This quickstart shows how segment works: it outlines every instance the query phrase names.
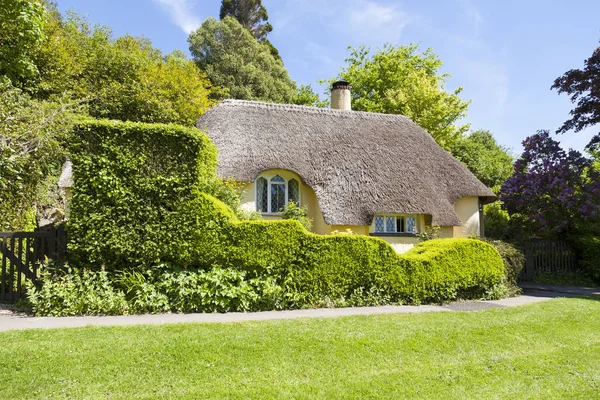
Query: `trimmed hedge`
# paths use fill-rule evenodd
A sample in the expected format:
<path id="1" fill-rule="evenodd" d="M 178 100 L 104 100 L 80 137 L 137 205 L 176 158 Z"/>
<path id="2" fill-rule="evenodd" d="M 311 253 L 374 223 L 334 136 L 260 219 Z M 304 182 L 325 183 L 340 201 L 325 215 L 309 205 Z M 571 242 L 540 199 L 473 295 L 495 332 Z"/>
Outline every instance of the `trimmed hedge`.
<path id="1" fill-rule="evenodd" d="M 216 149 L 200 131 L 175 126 L 86 120 L 79 123 L 75 131 L 72 158 L 74 166 L 74 186 L 69 227 L 69 249 L 71 260 L 82 265 L 104 265 L 110 270 L 140 267 L 146 268 L 159 263 L 210 270 L 216 265 L 241 271 L 248 279 L 272 277 L 292 291 L 301 304 L 313 304 L 324 299 L 344 300 L 363 292 L 384 293 L 393 301 L 417 302 L 450 300 L 462 295 L 468 297 L 480 296 L 503 280 L 503 263 L 497 251 L 485 242 L 469 239 L 444 239 L 424 242 L 400 256 L 384 240 L 365 236 L 321 236 L 307 232 L 298 221 L 240 221 L 228 206 L 210 194 L 215 187 Z"/>
<path id="2" fill-rule="evenodd" d="M 569 237 L 569 241 L 576 249 L 580 259 L 580 265 L 593 281 L 600 283 L 600 237 L 592 234 L 581 234 L 579 235 L 572 235 Z"/>

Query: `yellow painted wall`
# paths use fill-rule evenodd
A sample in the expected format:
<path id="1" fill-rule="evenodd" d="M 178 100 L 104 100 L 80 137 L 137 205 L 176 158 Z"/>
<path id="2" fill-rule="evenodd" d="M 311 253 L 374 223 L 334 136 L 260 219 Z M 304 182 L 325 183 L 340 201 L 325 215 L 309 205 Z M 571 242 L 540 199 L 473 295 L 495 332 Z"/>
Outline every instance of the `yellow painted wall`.
<path id="1" fill-rule="evenodd" d="M 352 232 L 353 234 L 362 235 L 368 235 L 369 233 L 369 226 L 359 226 L 351 225 L 353 226 L 343 225 L 333 225 L 330 227 L 331 231 L 331 232 L 336 231 L 340 233 L 344 233 L 348 232 L 348 230 Z"/>
<path id="2" fill-rule="evenodd" d="M 439 237 L 442 238 L 450 238 L 454 237 L 454 227 L 452 226 L 442 226 L 441 228 L 440 226 Z"/>
<path id="3" fill-rule="evenodd" d="M 479 236 L 480 230 L 479 203 L 479 197 L 464 197 L 458 199 L 455 203 L 455 211 L 463 224 L 460 226 L 453 227 L 454 235 L 453 237 L 460 237 Z"/>

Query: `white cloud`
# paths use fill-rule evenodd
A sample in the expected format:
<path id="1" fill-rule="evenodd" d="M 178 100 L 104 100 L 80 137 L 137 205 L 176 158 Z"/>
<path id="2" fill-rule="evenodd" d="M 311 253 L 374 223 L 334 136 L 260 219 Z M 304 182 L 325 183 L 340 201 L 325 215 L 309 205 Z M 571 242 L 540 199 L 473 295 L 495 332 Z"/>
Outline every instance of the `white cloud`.
<path id="1" fill-rule="evenodd" d="M 174 23 L 178 26 L 186 33 L 190 33 L 198 28 L 201 24 L 201 18 L 196 15 L 195 14 L 190 0 L 152 0 L 157 4 L 166 12 L 170 15 Z"/>
<path id="2" fill-rule="evenodd" d="M 397 40 L 400 36 L 403 29 L 414 19 L 397 6 L 393 5 L 385 5 L 379 4 L 373 1 L 360 0 L 354 2 L 354 6 L 349 8 L 348 15 L 348 22 L 344 27 L 353 32 L 358 32 L 362 34 L 375 35 L 386 38 L 386 40 Z"/>
<path id="3" fill-rule="evenodd" d="M 272 20 L 274 25 L 274 34 L 284 34 L 293 35 L 303 31 L 302 26 L 308 21 L 326 26 L 329 33 L 341 35 L 351 41 L 359 41 L 367 43 L 380 43 L 398 40 L 404 28 L 418 18 L 410 15 L 396 5 L 388 5 L 376 0 L 328 0 L 325 7 L 322 0 L 287 0 L 282 6 L 274 12 Z"/>
<path id="4" fill-rule="evenodd" d="M 474 31 L 474 36 L 479 39 L 480 32 L 480 28 L 484 22 L 484 18 L 480 11 L 472 4 L 470 0 L 458 0 L 458 3 L 468 19 L 470 19 L 473 25 Z"/>

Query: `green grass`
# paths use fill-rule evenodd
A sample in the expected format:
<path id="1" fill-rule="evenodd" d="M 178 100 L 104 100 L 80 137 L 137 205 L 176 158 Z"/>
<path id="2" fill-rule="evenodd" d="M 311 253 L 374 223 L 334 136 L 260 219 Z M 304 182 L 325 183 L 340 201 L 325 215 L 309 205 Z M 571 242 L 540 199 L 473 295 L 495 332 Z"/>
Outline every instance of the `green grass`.
<path id="1" fill-rule="evenodd" d="M 486 398 L 579 398 L 600 398 L 600 301 L 596 299 L 558 299 L 526 306 L 467 313 L 438 313 L 353 317 L 223 324 L 186 324 L 159 326 L 95 327 L 72 329 L 15 331 L 0 333 L 0 398 L 239 398 Z"/>

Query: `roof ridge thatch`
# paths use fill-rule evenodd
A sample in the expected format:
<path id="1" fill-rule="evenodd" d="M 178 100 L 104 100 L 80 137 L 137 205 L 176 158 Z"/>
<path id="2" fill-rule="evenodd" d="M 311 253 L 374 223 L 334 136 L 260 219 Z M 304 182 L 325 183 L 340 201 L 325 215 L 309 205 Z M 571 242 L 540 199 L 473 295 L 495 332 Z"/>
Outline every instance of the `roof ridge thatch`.
<path id="1" fill-rule="evenodd" d="M 370 119 L 383 119 L 390 120 L 397 119 L 414 123 L 411 119 L 403 115 L 397 114 L 390 114 L 370 112 L 350 110 L 343 110 L 304 105 L 288 104 L 274 103 L 257 101 L 230 99 L 226 99 L 216 105 L 221 107 L 225 106 L 238 106 L 253 107 L 259 109 L 269 109 L 289 112 L 314 113 L 324 115 L 341 116 L 353 118 Z"/>
<path id="2" fill-rule="evenodd" d="M 298 174 L 315 192 L 326 222 L 331 225 L 369 225 L 375 213 L 432 214 L 433 223 L 444 226 L 461 224 L 454 210 L 454 203 L 459 197 L 474 196 L 490 199 L 495 198 L 494 194 L 484 185 L 462 164 L 437 144 L 431 135 L 407 117 L 399 115 L 328 109 L 307 106 L 238 100 L 225 100 L 207 111 L 197 122 L 197 127 L 207 132 L 219 150 L 219 165 L 217 171 L 222 177 L 231 177 L 242 182 L 252 182 L 262 171 L 279 168 L 290 170 Z"/>

